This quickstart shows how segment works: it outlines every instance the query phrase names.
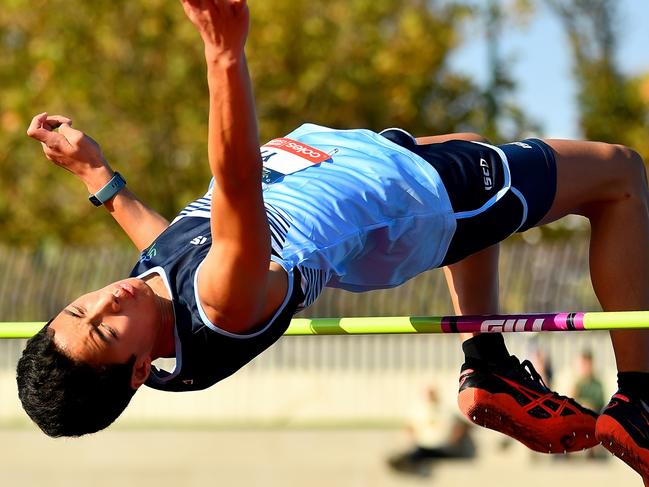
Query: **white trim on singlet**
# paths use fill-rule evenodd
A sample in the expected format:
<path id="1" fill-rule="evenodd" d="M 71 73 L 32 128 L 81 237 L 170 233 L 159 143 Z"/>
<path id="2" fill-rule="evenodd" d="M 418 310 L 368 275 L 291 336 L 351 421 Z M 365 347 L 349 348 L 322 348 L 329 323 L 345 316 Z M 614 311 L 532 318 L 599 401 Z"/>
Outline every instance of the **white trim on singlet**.
<path id="1" fill-rule="evenodd" d="M 506 154 L 498 147 L 483 142 L 475 141 L 470 141 L 470 142 L 487 147 L 496 151 L 499 155 L 503 164 L 503 172 L 504 178 L 503 187 L 480 207 L 476 209 L 459 212 L 454 213 L 456 219 L 470 218 L 482 213 L 490 208 L 498 202 L 511 188 L 511 172 Z M 524 201 L 525 210 L 525 214 L 527 214 L 527 206 Z M 523 196 L 519 192 L 518 196 Z"/>
<path id="2" fill-rule="evenodd" d="M 161 383 L 166 382 L 176 377 L 180 373 L 182 366 L 182 350 L 181 343 L 176 324 L 175 310 L 173 310 L 174 314 L 174 326 L 175 348 L 175 366 L 173 371 L 171 372 L 152 366 L 151 373 L 154 377 L 154 381 Z M 156 266 L 135 277 L 142 279 L 152 274 L 157 274 L 161 277 L 166 288 L 173 302 L 173 295 L 169 281 L 165 271 L 161 266 Z M 161 372 L 165 374 L 163 377 L 157 374 Z"/>
<path id="3" fill-rule="evenodd" d="M 213 331 L 228 337 L 240 339 L 246 339 L 253 338 L 263 333 L 270 327 L 287 305 L 293 293 L 293 281 L 292 274 L 281 260 L 271 256 L 271 260 L 280 264 L 287 274 L 288 283 L 286 295 L 282 303 L 273 316 L 263 328 L 253 333 L 247 334 L 237 334 L 221 329 L 210 321 L 203 309 L 198 291 L 197 278 L 204 261 L 199 264 L 194 276 L 194 292 L 197 308 L 202 321 L 209 328 Z"/>
<path id="4" fill-rule="evenodd" d="M 187 217 L 200 217 L 208 219 L 212 216 L 211 215 L 209 211 L 205 211 L 198 210 L 194 211 L 188 212 L 178 216 L 173 220 L 171 224 L 173 225 L 174 224 L 181 219 Z"/>
<path id="5" fill-rule="evenodd" d="M 402 133 L 406 135 L 412 140 L 414 144 L 417 144 L 417 141 L 415 137 L 404 129 L 397 127 L 392 127 L 381 130 L 378 134 L 383 136 L 386 132 L 391 131 L 397 131 Z"/>

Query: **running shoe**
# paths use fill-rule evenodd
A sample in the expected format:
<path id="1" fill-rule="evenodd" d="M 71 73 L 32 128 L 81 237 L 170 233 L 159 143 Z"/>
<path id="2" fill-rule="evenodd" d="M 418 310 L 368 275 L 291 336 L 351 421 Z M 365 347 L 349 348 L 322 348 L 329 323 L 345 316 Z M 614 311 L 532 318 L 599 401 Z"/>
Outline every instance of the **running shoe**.
<path id="1" fill-rule="evenodd" d="M 595 427 L 598 416 L 595 412 L 583 407 L 572 399 L 558 394 L 548 388 L 529 360 L 521 362 L 512 355 L 504 365 L 488 364 L 478 360 L 467 359 L 461 370 L 458 402 L 461 411 L 473 423 L 500 432 L 517 440 L 536 452 L 547 453 L 565 453 L 594 447 L 598 442 L 595 437 Z"/>
<path id="2" fill-rule="evenodd" d="M 596 436 L 603 446 L 626 463 L 645 479 L 649 479 L 649 404 L 643 400 L 633 398 L 618 391 L 612 398 L 598 419 L 596 427 Z"/>

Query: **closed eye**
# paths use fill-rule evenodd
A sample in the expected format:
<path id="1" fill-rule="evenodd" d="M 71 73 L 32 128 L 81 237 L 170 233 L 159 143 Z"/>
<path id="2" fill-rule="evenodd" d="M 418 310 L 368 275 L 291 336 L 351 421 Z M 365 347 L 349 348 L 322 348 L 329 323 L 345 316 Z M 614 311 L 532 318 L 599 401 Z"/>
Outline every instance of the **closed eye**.
<path id="1" fill-rule="evenodd" d="M 93 326 L 93 331 L 98 334 L 102 341 L 106 342 L 110 342 L 110 339 L 99 328 L 106 330 L 112 339 L 117 340 L 118 338 L 117 332 L 109 326 L 100 322 L 98 326 Z M 80 307 L 75 305 L 71 305 L 70 309 L 67 308 L 63 310 L 63 312 L 80 320 L 85 314 L 85 310 Z"/>
<path id="2" fill-rule="evenodd" d="M 101 327 L 107 331 L 111 336 L 113 339 L 117 340 L 118 338 L 118 336 L 115 330 L 112 328 L 103 323 L 101 323 L 100 326 Z"/>
<path id="3" fill-rule="evenodd" d="M 63 311 L 63 312 L 68 315 L 79 319 L 82 318 L 82 314 L 79 313 L 78 308 L 74 307 L 70 308 L 71 309 L 65 308 Z"/>
<path id="4" fill-rule="evenodd" d="M 93 327 L 92 330 L 92 332 L 96 333 L 102 341 L 106 343 L 110 343 L 112 341 L 103 333 L 104 332 L 99 330 L 101 329 L 97 327 Z"/>

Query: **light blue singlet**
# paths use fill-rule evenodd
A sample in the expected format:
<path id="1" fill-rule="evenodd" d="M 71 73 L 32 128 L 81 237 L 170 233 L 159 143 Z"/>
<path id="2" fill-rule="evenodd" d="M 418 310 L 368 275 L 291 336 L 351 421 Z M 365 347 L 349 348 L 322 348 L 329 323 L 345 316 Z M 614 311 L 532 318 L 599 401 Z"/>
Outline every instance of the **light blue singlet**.
<path id="1" fill-rule="evenodd" d="M 281 258 L 274 258 L 288 270 L 298 265 L 303 273 L 311 269 L 318 272 L 324 285 L 357 292 L 398 286 L 419 273 L 438 266 L 442 262 L 455 229 L 455 219 L 447 193 L 436 171 L 424 159 L 370 130 L 337 130 L 306 123 L 286 136 L 331 155 L 330 160 L 286 175 L 265 187 L 263 195 L 270 216 L 274 211 L 278 218 L 276 226 L 270 219 L 274 250 Z"/>

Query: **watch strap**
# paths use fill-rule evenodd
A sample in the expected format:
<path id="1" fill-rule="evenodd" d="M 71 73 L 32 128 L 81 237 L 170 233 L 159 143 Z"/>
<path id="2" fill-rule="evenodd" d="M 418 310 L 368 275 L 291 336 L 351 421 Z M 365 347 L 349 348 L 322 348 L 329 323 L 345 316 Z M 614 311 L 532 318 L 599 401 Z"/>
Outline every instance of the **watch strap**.
<path id="1" fill-rule="evenodd" d="M 111 179 L 99 190 L 96 193 L 89 196 L 89 201 L 95 206 L 101 206 L 115 196 L 121 189 L 125 187 L 126 182 L 119 172 L 115 172 Z"/>

